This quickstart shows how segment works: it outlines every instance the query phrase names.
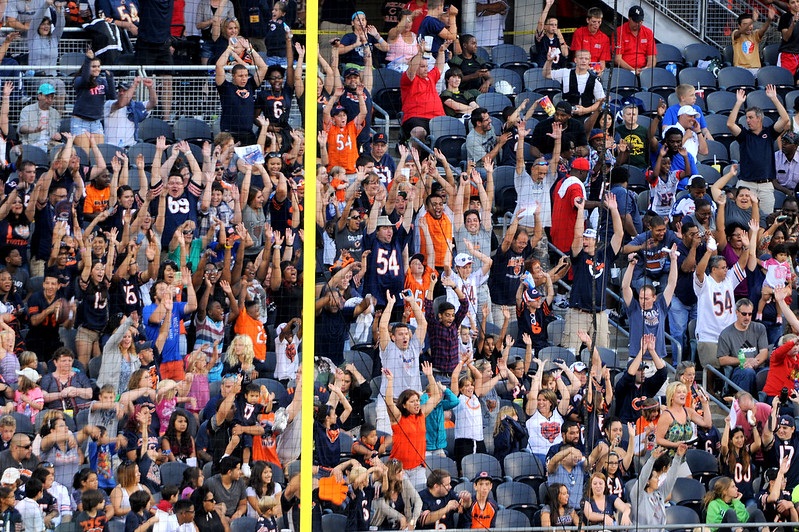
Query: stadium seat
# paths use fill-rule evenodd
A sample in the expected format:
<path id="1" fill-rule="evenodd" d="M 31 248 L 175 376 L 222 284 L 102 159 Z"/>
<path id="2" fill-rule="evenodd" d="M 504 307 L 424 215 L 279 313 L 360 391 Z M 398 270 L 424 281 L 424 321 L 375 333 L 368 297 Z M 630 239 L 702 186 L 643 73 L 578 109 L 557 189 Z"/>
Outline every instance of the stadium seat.
<path id="1" fill-rule="evenodd" d="M 686 64 L 695 67 L 698 61 L 710 59 L 722 59 L 721 51 L 717 47 L 702 43 L 694 43 L 686 46 L 683 50 L 683 54 Z"/>
<path id="2" fill-rule="evenodd" d="M 767 45 L 763 48 L 762 55 L 763 60 L 762 64 L 766 66 L 777 66 L 779 52 L 780 42 L 771 44 Z"/>
<path id="3" fill-rule="evenodd" d="M 477 51 L 475 55 L 481 60 L 488 63 L 493 63 L 491 55 L 487 50 L 486 48 L 478 46 Z"/>
<path id="4" fill-rule="evenodd" d="M 174 461 L 176 462 L 166 462 L 160 466 L 161 480 L 163 486 L 173 485 L 174 486 L 181 486 L 183 479 L 183 472 L 190 467 L 182 462 Z"/>
<path id="5" fill-rule="evenodd" d="M 775 209 L 781 209 L 783 203 L 787 196 L 784 192 L 778 190 L 774 190 L 775 204 Z"/>
<path id="6" fill-rule="evenodd" d="M 88 366 L 88 376 L 92 379 L 96 380 L 99 375 L 101 364 L 102 366 L 102 356 L 98 356 L 91 359 Z"/>
<path id="7" fill-rule="evenodd" d="M 769 368 L 763 368 L 757 371 L 756 378 L 756 389 L 759 390 L 759 397 L 758 399 L 762 402 L 766 401 L 767 396 L 763 390 L 765 386 L 769 370 Z M 776 202 L 776 197 L 775 200 L 775 209 L 777 209 Z M 775 193 L 781 191 L 775 190 Z M 783 201 L 785 196 L 783 192 Z M 709 485 L 707 489 L 710 489 Z"/>
<path id="8" fill-rule="evenodd" d="M 717 91 L 706 95 L 706 99 L 708 110 L 709 112 L 719 114 L 729 114 L 733 108 L 736 102 L 736 94 L 725 91 Z"/>
<path id="9" fill-rule="evenodd" d="M 666 507 L 666 525 L 673 525 L 683 524 L 687 525 L 698 525 L 701 523 L 699 515 L 696 511 L 689 507 L 681 506 L 670 506 Z M 683 529 L 672 529 L 672 532 L 689 532 L 693 530 L 694 526 L 689 526 Z"/>
<path id="10" fill-rule="evenodd" d="M 454 460 L 448 457 L 442 456 L 431 456 L 426 458 L 425 459 L 427 468 L 431 471 L 437 469 L 442 469 L 448 472 L 452 478 L 458 478 L 457 466 Z"/>
<path id="11" fill-rule="evenodd" d="M 494 47 L 491 52 L 492 62 L 501 68 L 511 70 L 522 76 L 527 69 L 532 68 L 533 64 L 529 60 L 529 54 L 522 48 L 516 45 L 510 44 L 501 44 Z"/>
<path id="12" fill-rule="evenodd" d="M 158 137 L 163 136 L 165 137 L 168 143 L 174 141 L 174 135 L 171 126 L 166 122 L 158 118 L 148 117 L 139 124 L 138 134 L 143 141 L 155 144 Z"/>
<path id="13" fill-rule="evenodd" d="M 663 97 L 657 93 L 653 92 L 645 92 L 636 92 L 633 96 L 639 99 L 643 102 L 643 106 L 644 110 L 643 115 L 649 117 L 656 116 L 659 103 L 665 101 Z"/>
<path id="14" fill-rule="evenodd" d="M 714 184 L 721 176 L 720 172 L 708 164 L 696 163 L 697 170 L 705 179 L 708 185 Z"/>
<path id="15" fill-rule="evenodd" d="M 707 127 L 714 139 L 716 141 L 724 145 L 727 149 L 729 151 L 730 144 L 734 139 L 726 124 L 727 116 L 720 114 L 710 114 L 705 116 Z"/>
<path id="16" fill-rule="evenodd" d="M 35 435 L 37 431 L 36 431 L 34 426 L 31 420 L 30 416 L 20 412 L 12 411 L 11 413 L 12 417 L 16 420 L 16 433 L 23 433 L 31 435 Z"/>
<path id="17" fill-rule="evenodd" d="M 337 514 L 326 514 L 322 516 L 322 532 L 340 532 L 345 529 L 347 518 L 345 515 Z M 230 522 L 230 532 L 251 532 L 256 529 L 257 521 L 254 517 L 243 516 Z"/>
<path id="18" fill-rule="evenodd" d="M 671 502 L 681 506 L 685 506 L 694 509 L 698 514 L 701 508 L 702 500 L 706 492 L 705 486 L 699 481 L 693 478 L 677 478 L 671 493 Z"/>
<path id="19" fill-rule="evenodd" d="M 345 363 L 352 363 L 358 371 L 365 379 L 369 379 L 371 377 L 373 368 L 373 360 L 369 355 L 360 351 L 351 351 L 344 351 L 344 359 Z M 274 359 L 276 357 L 270 357 Z"/>
<path id="20" fill-rule="evenodd" d="M 265 378 L 254 379 L 253 383 L 259 386 L 265 385 L 270 393 L 274 393 L 275 399 L 280 407 L 288 407 L 290 402 L 290 398 L 283 384 L 276 380 Z"/>
<path id="21" fill-rule="evenodd" d="M 485 108 L 491 116 L 499 117 L 504 109 L 509 106 L 512 106 L 512 102 L 507 96 L 496 93 L 487 93 L 478 95 L 476 101 L 479 106 Z"/>
<path id="22" fill-rule="evenodd" d="M 530 91 L 534 91 L 536 86 L 541 82 L 548 79 L 544 77 L 543 72 L 543 68 L 535 68 L 528 69 L 523 75 L 523 79 L 525 90 Z"/>
<path id="23" fill-rule="evenodd" d="M 644 69 L 639 75 L 640 83 L 642 90 L 659 94 L 663 99 L 668 98 L 669 94 L 673 93 L 677 83 L 676 76 L 664 68 L 660 67 Z"/>
<path id="24" fill-rule="evenodd" d="M 678 81 L 682 84 L 687 84 L 704 89 L 706 98 L 709 93 L 716 90 L 718 86 L 716 77 L 709 70 L 693 67 L 689 67 L 680 71 L 678 75 Z"/>
<path id="25" fill-rule="evenodd" d="M 536 494 L 532 487 L 526 484 L 518 482 L 510 481 L 499 485 L 496 490 L 496 500 L 499 505 L 507 509 L 519 511 L 527 516 L 528 520 L 531 520 L 533 515 L 540 507 L 536 503 Z"/>
<path id="26" fill-rule="evenodd" d="M 749 70 L 739 67 L 726 67 L 719 70 L 717 81 L 719 88 L 730 92 L 735 92 L 740 89 L 744 89 L 748 92 L 755 90 L 756 86 L 755 78 Z"/>
<path id="27" fill-rule="evenodd" d="M 546 470 L 535 455 L 527 452 L 514 452 L 506 456 L 504 460 L 504 474 L 516 482 L 523 482 L 531 485 L 535 484 L 535 489 L 542 482 L 546 480 Z"/>
<path id="28" fill-rule="evenodd" d="M 553 361 L 557 359 L 561 359 L 565 361 L 566 365 L 570 365 L 576 361 L 575 355 L 568 349 L 562 347 L 550 346 L 542 349 L 537 353 L 539 360 L 545 363 L 548 360 Z"/>
<path id="29" fill-rule="evenodd" d="M 494 81 L 494 88 L 501 81 L 505 81 L 509 83 L 513 89 L 513 94 L 517 94 L 523 91 L 525 88 L 522 75 L 516 71 L 506 68 L 495 68 L 491 70 L 491 75 Z"/>
<path id="30" fill-rule="evenodd" d="M 611 69 L 607 69 L 602 72 L 600 78 L 606 91 L 612 91 L 626 97 L 630 96 L 639 90 L 639 85 L 638 80 L 635 74 L 627 70 L 618 68 Z"/>
<path id="31" fill-rule="evenodd" d="M 60 55 L 58 62 L 59 66 L 64 67 L 59 69 L 59 73 L 61 76 L 68 77 L 77 74 L 80 70 L 86 57 L 84 52 L 68 52 Z"/>
<path id="32" fill-rule="evenodd" d="M 88 424 L 89 415 L 90 411 L 89 409 L 83 409 L 78 412 L 76 416 L 75 415 L 76 429 L 79 431 Z"/>
<path id="33" fill-rule="evenodd" d="M 495 199 L 494 203 L 497 216 L 501 217 L 507 212 L 514 212 L 516 204 L 515 197 L 516 192 L 514 186 L 515 166 L 499 166 L 495 168 L 494 175 Z M 511 203 L 511 195 L 506 193 L 505 190 L 512 190 L 514 198 Z"/>
<path id="34" fill-rule="evenodd" d="M 472 480 L 482 472 L 487 472 L 496 485 L 500 483 L 504 480 L 501 466 L 498 460 L 492 455 L 481 453 L 466 455 L 463 459 L 461 464 L 463 479 Z"/>
<path id="35" fill-rule="evenodd" d="M 557 346 L 561 344 L 563 334 L 565 325 L 565 320 L 559 319 L 550 322 L 547 326 L 547 334 L 550 344 Z"/>
<path id="36" fill-rule="evenodd" d="M 534 91 L 549 97 L 555 103 L 554 99 L 561 95 L 562 91 L 562 86 L 560 82 L 550 79 L 545 79 L 538 82 L 533 88 Z"/>
<path id="37" fill-rule="evenodd" d="M 106 143 L 97 144 L 98 149 L 102 155 L 106 165 L 109 169 L 111 166 L 113 157 L 116 156 L 117 152 L 124 154 L 125 152 L 124 148 L 114 145 Z M 89 156 L 92 166 L 97 164 L 95 157 L 94 150 L 90 150 Z"/>
<path id="38" fill-rule="evenodd" d="M 32 162 L 39 168 L 48 169 L 50 166 L 50 159 L 46 151 L 38 147 L 31 144 L 23 144 L 22 149 L 22 159 Z"/>
<path id="39" fill-rule="evenodd" d="M 730 160 L 727 148 L 722 142 L 714 140 L 707 140 L 708 150 L 708 154 L 698 156 L 698 162 L 708 164 L 720 164 L 722 167 L 730 163 Z"/>
<path id="40" fill-rule="evenodd" d="M 678 66 L 678 68 L 684 66 L 685 62 L 681 52 L 677 47 L 670 44 L 662 43 L 656 43 L 656 50 L 657 55 L 656 59 L 657 63 L 656 64 L 657 67 L 664 67 L 670 64 L 674 64 Z"/>
<path id="41" fill-rule="evenodd" d="M 763 111 L 764 115 L 769 117 L 776 121 L 779 115 L 776 106 L 766 94 L 765 90 L 760 89 L 748 93 L 745 105 L 747 109 L 754 107 L 758 107 Z M 777 98 L 781 100 L 781 97 L 778 93 Z"/>
<path id="42" fill-rule="evenodd" d="M 628 169 L 629 175 L 628 188 L 637 193 L 648 190 L 650 185 L 646 182 L 644 171 L 641 169 L 631 165 L 622 165 Z"/>
<path id="43" fill-rule="evenodd" d="M 765 89 L 766 85 L 774 85 L 777 90 L 783 97 L 794 89 L 796 85 L 790 72 L 785 68 L 777 66 L 763 66 L 758 72 L 756 82 L 758 88 Z"/>
<path id="44" fill-rule="evenodd" d="M 173 124 L 173 131 L 174 135 L 177 140 L 184 140 L 192 144 L 202 146 L 204 142 L 213 142 L 213 137 L 211 129 L 206 122 L 190 117 L 181 117 Z"/>
<path id="45" fill-rule="evenodd" d="M 531 527 L 531 519 L 521 512 L 513 509 L 502 509 L 497 512 L 495 519 L 495 528 L 500 529 L 510 528 L 517 529 L 525 529 Z"/>
<path id="46" fill-rule="evenodd" d="M 688 449 L 686 456 L 686 461 L 691 471 L 693 478 L 700 481 L 706 486 L 710 480 L 719 474 L 719 463 L 715 456 L 703 449 Z"/>
<path id="47" fill-rule="evenodd" d="M 439 116 L 431 119 L 429 123 L 431 144 L 434 144 L 439 137 L 448 136 L 459 136 L 466 137 L 466 130 L 463 122 L 457 118 L 448 116 Z"/>
<path id="48" fill-rule="evenodd" d="M 338 436 L 340 447 L 340 456 L 342 461 L 348 460 L 352 456 L 352 452 L 353 438 L 348 432 L 341 430 Z"/>

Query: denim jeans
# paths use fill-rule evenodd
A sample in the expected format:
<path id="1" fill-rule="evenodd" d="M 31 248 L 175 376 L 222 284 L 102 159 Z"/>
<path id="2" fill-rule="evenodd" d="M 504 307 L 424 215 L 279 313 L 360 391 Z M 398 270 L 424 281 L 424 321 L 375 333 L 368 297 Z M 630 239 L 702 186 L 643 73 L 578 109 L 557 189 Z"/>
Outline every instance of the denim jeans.
<path id="1" fill-rule="evenodd" d="M 756 387 L 756 370 L 749 368 L 742 368 L 735 366 L 732 371 L 730 378 L 732 381 L 745 391 L 750 393 L 756 398 L 758 394 Z"/>
<path id="2" fill-rule="evenodd" d="M 686 338 L 687 326 L 691 319 L 696 319 L 697 315 L 697 308 L 695 304 L 689 306 L 684 304 L 678 297 L 673 297 L 669 311 L 669 328 L 671 336 L 681 343 L 683 356 L 684 360 L 690 358 L 690 339 Z M 673 360 L 675 367 L 682 360 Z"/>

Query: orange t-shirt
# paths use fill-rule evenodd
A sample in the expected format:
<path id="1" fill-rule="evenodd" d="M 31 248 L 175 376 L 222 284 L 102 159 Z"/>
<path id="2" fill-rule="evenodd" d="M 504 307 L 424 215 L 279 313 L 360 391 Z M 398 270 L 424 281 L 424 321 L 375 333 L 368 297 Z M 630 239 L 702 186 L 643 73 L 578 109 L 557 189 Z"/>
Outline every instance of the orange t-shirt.
<path id="1" fill-rule="evenodd" d="M 330 184 L 335 190 L 335 194 L 336 200 L 340 203 L 346 202 L 346 188 L 338 189 L 339 186 L 347 184 L 347 181 L 337 178 L 333 178 Z"/>
<path id="2" fill-rule="evenodd" d="M 354 121 L 349 121 L 343 129 L 333 124 L 332 123 L 327 131 L 327 137 L 328 155 L 329 163 L 327 168 L 329 173 L 334 166 L 340 166 L 344 168 L 347 174 L 355 173 L 358 155 L 357 137 L 363 126 L 357 127 Z"/>
<path id="3" fill-rule="evenodd" d="M 108 209 L 110 198 L 110 187 L 101 190 L 96 188 L 91 184 L 86 186 L 85 191 L 86 196 L 84 201 L 83 214 L 95 214 Z"/>
<path id="4" fill-rule="evenodd" d="M 433 246 L 435 254 L 435 266 L 443 269 L 445 256 L 448 249 L 447 243 L 452 241 L 453 233 L 452 224 L 449 218 L 443 213 L 440 219 L 434 219 L 428 211 L 425 215 L 425 221 L 427 224 L 430 236 L 433 242 Z M 424 254 L 426 248 L 426 239 L 424 235 L 420 233 L 420 248 Z"/>
<path id="5" fill-rule="evenodd" d="M 243 309 L 235 321 L 234 332 L 237 334 L 243 334 L 248 336 L 252 339 L 255 358 L 263 362 L 266 357 L 266 349 L 267 337 L 263 323 L 256 319 L 251 318 Z"/>
<path id="6" fill-rule="evenodd" d="M 410 470 L 422 465 L 424 461 L 426 444 L 426 428 L 425 417 L 421 414 L 404 416 L 397 423 L 392 425 L 393 437 L 393 444 L 390 457 L 398 460 L 403 464 L 403 469 Z"/>
<path id="7" fill-rule="evenodd" d="M 417 281 L 410 271 L 406 271 L 405 279 L 403 288 L 411 290 L 415 299 L 418 301 L 422 301 L 431 283 L 431 276 L 434 271 L 425 265 L 421 283 Z M 409 303 L 405 303 L 405 307 L 409 307 Z"/>
<path id="8" fill-rule="evenodd" d="M 270 462 L 282 467 L 277 454 L 277 437 L 270 433 L 269 435 L 253 436 L 252 461 L 260 460 Z M 265 421 L 274 422 L 274 413 L 260 415 L 260 421 Z"/>

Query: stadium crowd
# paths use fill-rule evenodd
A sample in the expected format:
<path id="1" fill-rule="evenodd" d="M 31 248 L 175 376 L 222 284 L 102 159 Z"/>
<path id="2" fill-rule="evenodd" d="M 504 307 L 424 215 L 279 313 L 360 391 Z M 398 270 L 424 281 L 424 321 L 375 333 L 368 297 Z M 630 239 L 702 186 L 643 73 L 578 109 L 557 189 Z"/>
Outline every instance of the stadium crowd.
<path id="1" fill-rule="evenodd" d="M 351 5 L 321 7 L 322 25 L 335 34 L 320 45 L 317 91 L 320 125 L 316 189 L 318 233 L 316 326 L 315 452 L 322 523 L 351 530 L 518 527 L 593 524 L 661 527 L 663 523 L 792 523 L 797 517 L 799 466 L 795 420 L 799 403 L 798 320 L 791 309 L 799 228 L 794 158 L 799 137 L 799 123 L 787 109 L 796 109 L 794 7 L 781 15 L 772 7 L 756 29 L 759 13 L 741 14 L 733 23 L 730 54 L 703 44 L 681 51 L 656 42 L 640 6 L 632 6 L 612 39 L 602 30 L 603 10 L 593 7 L 568 43 L 546 1 L 530 52 L 502 42 L 507 3 L 478 2 L 475 34 L 462 33 L 458 9 L 430 0 L 388 9 L 382 35 L 368 15 Z M 781 34 L 772 63 L 764 64 L 758 45 L 773 21 Z M 398 143 L 380 118 L 400 123 Z M 704 368 L 714 368 L 708 375 L 708 390 L 698 384 Z"/>

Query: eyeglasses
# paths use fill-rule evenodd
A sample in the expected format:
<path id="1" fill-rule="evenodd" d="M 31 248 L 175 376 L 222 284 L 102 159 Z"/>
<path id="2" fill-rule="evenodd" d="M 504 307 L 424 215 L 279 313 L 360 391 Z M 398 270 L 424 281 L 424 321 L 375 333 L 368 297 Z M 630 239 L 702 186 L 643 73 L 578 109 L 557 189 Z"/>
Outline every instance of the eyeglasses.
<path id="1" fill-rule="evenodd" d="M 213 497 L 209 499 L 205 499 L 204 502 L 215 502 L 215 498 Z"/>
<path id="2" fill-rule="evenodd" d="M 272 76 L 267 79 L 270 81 L 277 81 L 285 79 L 281 76 Z"/>
<path id="3" fill-rule="evenodd" d="M 17 445 L 18 448 L 27 449 L 25 450 L 31 449 L 32 445 L 32 444 L 28 443 L 30 444 L 24 445 Z"/>
<path id="4" fill-rule="evenodd" d="M 51 462 L 40 462 L 38 465 L 38 467 L 51 468 L 55 467 L 54 466 Z"/>

